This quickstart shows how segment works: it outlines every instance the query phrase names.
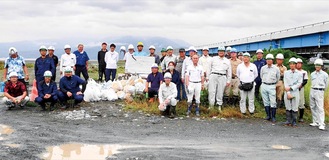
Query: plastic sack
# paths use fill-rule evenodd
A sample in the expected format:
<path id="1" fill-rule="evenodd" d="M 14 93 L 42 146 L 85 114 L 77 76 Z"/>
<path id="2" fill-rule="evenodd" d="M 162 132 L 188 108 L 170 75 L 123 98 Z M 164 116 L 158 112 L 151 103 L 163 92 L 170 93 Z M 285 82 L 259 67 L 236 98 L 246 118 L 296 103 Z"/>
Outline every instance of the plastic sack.
<path id="1" fill-rule="evenodd" d="M 139 78 L 134 81 L 135 84 L 140 83 L 145 83 L 146 81 L 141 78 Z"/>
<path id="2" fill-rule="evenodd" d="M 5 82 L 0 82 L 0 92 L 4 92 L 5 84 Z"/>
<path id="3" fill-rule="evenodd" d="M 118 99 L 124 99 L 125 97 L 125 93 L 122 91 L 118 91 L 117 93 Z"/>
<path id="4" fill-rule="evenodd" d="M 127 85 L 127 80 L 121 80 L 120 82 L 123 88 L 124 87 Z"/>
<path id="5" fill-rule="evenodd" d="M 121 91 L 123 88 L 120 82 L 121 81 L 113 81 L 112 84 L 111 88 L 116 92 Z"/>
<path id="6" fill-rule="evenodd" d="M 138 94 L 143 94 L 143 92 L 145 88 L 145 84 L 144 84 L 140 82 L 139 82 L 135 84 L 136 92 Z"/>
<path id="7" fill-rule="evenodd" d="M 90 79 L 89 77 L 88 82 L 86 86 L 86 90 L 84 92 L 84 101 L 87 102 L 91 102 L 100 101 L 101 99 L 101 86 L 95 82 L 91 77 Z"/>
<path id="8" fill-rule="evenodd" d="M 138 78 L 135 76 L 131 76 L 126 83 L 128 85 L 134 86 L 135 84 L 135 80 Z"/>
<path id="9" fill-rule="evenodd" d="M 108 89 L 106 93 L 106 99 L 109 101 L 113 101 L 118 100 L 118 97 L 114 90 L 115 89 Z"/>
<path id="10" fill-rule="evenodd" d="M 33 80 L 33 84 L 30 96 L 28 97 L 30 97 L 30 101 L 34 101 L 36 97 L 38 97 L 37 83 L 35 79 Z"/>

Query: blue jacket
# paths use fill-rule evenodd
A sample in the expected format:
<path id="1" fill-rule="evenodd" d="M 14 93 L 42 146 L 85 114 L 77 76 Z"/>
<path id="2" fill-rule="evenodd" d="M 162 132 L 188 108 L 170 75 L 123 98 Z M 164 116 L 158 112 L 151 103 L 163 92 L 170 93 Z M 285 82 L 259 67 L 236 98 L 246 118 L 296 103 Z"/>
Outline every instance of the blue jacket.
<path id="1" fill-rule="evenodd" d="M 45 94 L 51 94 L 51 96 L 56 96 L 57 94 L 57 86 L 56 82 L 52 81 L 49 83 L 49 87 L 44 81 L 40 81 L 40 83 L 38 83 L 38 96 L 43 98 Z"/>
<path id="2" fill-rule="evenodd" d="M 180 73 L 176 70 L 174 69 L 172 76 L 172 78 L 171 82 L 175 83 L 177 87 L 181 82 Z M 171 73 L 170 72 L 170 70 L 166 70 L 165 74 L 167 72 Z"/>
<path id="3" fill-rule="evenodd" d="M 35 77 L 39 77 L 37 78 L 43 77 L 44 73 L 44 72 L 48 70 L 52 72 L 53 75 L 55 75 L 55 71 L 56 67 L 55 66 L 54 61 L 53 59 L 49 57 L 43 58 L 40 57 L 36 59 L 34 68 L 35 72 Z"/>
<path id="4" fill-rule="evenodd" d="M 266 60 L 264 59 L 260 59 L 262 60 L 258 60 L 254 61 L 254 65 L 255 64 L 257 68 L 258 74 L 257 78 L 255 80 L 256 83 L 259 84 L 262 82 L 260 74 L 261 70 L 262 67 L 266 65 Z"/>
<path id="5" fill-rule="evenodd" d="M 72 93 L 76 93 L 82 90 L 80 89 L 79 85 L 81 85 L 85 84 L 85 81 L 79 77 L 75 75 L 70 76 L 72 77 L 67 77 L 65 76 L 60 79 L 60 84 L 59 86 L 61 91 L 65 93 L 69 92 L 68 91 Z"/>
<path id="6" fill-rule="evenodd" d="M 73 52 L 76 56 L 76 65 L 83 66 L 85 66 L 87 61 L 89 60 L 89 58 L 86 52 L 84 50 L 82 54 L 81 54 L 78 50 Z"/>

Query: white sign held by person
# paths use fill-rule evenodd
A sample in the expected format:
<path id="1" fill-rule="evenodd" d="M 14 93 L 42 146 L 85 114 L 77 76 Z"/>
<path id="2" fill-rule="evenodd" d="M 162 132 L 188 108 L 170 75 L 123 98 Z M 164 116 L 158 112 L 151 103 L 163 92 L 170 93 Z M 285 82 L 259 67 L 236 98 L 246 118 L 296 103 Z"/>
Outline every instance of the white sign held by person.
<path id="1" fill-rule="evenodd" d="M 125 70 L 127 74 L 128 73 L 135 74 L 135 73 L 140 74 L 147 74 L 151 73 L 151 67 L 154 62 L 155 62 L 155 58 L 153 57 L 137 56 L 139 57 L 128 56 L 126 60 L 126 66 Z"/>

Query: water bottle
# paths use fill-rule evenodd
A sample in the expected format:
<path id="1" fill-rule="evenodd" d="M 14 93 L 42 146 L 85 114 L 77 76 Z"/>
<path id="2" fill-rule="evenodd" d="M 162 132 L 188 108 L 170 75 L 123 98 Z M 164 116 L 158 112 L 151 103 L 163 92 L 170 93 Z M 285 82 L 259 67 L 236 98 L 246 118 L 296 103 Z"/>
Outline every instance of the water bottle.
<path id="1" fill-rule="evenodd" d="M 149 92 L 146 92 L 145 97 L 148 98 L 149 98 L 148 93 Z"/>
<path id="2" fill-rule="evenodd" d="M 4 92 L 5 84 L 5 82 L 0 82 L 0 92 Z"/>

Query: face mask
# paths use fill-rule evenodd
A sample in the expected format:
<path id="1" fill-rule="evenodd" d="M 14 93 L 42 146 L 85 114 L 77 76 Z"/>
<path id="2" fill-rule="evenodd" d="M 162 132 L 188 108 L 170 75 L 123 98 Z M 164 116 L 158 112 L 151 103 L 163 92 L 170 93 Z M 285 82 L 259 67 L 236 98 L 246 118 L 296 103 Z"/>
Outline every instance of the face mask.
<path id="1" fill-rule="evenodd" d="M 169 66 L 169 68 L 168 66 L 169 70 L 173 70 L 174 68 L 174 66 Z"/>

